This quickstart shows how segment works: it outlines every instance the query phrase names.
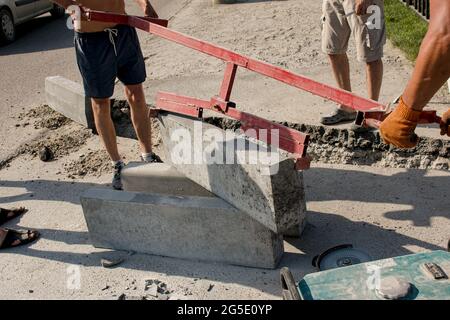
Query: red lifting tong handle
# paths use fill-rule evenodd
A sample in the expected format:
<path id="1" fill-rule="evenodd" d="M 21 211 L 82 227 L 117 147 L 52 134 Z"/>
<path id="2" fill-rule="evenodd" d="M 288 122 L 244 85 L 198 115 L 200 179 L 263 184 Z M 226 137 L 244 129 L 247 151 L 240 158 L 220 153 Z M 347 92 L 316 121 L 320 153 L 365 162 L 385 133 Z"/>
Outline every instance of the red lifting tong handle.
<path id="1" fill-rule="evenodd" d="M 390 112 L 382 111 L 370 111 L 363 113 L 359 113 L 355 123 L 362 125 L 375 128 L 379 128 L 383 120 L 386 119 Z M 423 110 L 418 123 L 421 124 L 440 124 L 442 120 L 437 114 L 437 111 L 433 110 Z M 450 126 L 450 120 L 449 123 Z"/>

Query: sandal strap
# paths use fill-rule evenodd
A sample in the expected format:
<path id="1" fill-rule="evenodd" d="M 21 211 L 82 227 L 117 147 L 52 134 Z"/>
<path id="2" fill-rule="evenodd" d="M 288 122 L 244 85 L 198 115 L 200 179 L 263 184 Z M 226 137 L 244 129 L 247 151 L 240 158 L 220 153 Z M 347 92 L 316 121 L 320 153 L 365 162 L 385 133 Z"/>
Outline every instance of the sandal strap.
<path id="1" fill-rule="evenodd" d="M 26 212 L 26 209 L 22 207 L 18 208 L 10 209 L 6 209 L 0 208 L 0 225 L 1 225 L 21 215 Z M 8 215 L 13 214 L 10 216 Z"/>
<path id="2" fill-rule="evenodd" d="M 8 248 L 15 247 L 27 244 L 32 242 L 36 240 L 39 236 L 39 232 L 33 230 L 19 231 L 14 230 L 10 229 L 4 229 L 7 233 L 1 245 L 0 244 L 0 249 L 4 248 Z M 12 244 L 17 241 L 19 241 L 19 244 L 13 246 Z"/>

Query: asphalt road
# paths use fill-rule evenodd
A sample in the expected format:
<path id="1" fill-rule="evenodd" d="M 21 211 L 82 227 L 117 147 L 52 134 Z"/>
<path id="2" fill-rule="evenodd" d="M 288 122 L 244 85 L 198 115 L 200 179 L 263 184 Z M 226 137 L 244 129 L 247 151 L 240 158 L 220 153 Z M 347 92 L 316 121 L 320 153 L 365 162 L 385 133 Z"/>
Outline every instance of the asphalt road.
<path id="1" fill-rule="evenodd" d="M 48 13 L 18 27 L 18 40 L 12 44 L 0 47 L 0 138 L 0 159 L 4 158 L 23 142 L 33 138 L 21 127 L 16 127 L 17 122 L 14 117 L 22 112 L 45 103 L 44 79 L 49 76 L 59 75 L 81 83 L 81 78 L 77 68 L 73 46 L 73 32 L 66 27 L 66 18 L 54 19 Z M 152 3 L 162 18 L 170 18 L 189 1 L 185 0 L 153 0 Z M 133 1 L 127 0 L 127 10 L 129 14 L 140 14 L 140 10 Z"/>

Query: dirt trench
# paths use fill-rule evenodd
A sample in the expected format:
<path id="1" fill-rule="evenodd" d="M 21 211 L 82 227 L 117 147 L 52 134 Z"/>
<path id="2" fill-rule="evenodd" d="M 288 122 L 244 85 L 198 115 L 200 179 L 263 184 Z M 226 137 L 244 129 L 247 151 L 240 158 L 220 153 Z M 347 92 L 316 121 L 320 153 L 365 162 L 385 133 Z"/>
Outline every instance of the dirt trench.
<path id="1" fill-rule="evenodd" d="M 288 127 L 310 135 L 310 142 L 308 148 L 308 155 L 316 162 L 335 164 L 343 164 L 372 166 L 394 168 L 428 169 L 449 170 L 450 164 L 450 140 L 446 139 L 441 139 L 421 138 L 417 147 L 408 150 L 395 148 L 383 143 L 378 131 L 374 131 L 358 133 L 348 129 L 327 128 L 322 126 L 285 122 L 281 122 Z M 240 127 L 239 121 L 223 118 L 212 117 L 204 120 L 225 130 L 239 131 Z"/>

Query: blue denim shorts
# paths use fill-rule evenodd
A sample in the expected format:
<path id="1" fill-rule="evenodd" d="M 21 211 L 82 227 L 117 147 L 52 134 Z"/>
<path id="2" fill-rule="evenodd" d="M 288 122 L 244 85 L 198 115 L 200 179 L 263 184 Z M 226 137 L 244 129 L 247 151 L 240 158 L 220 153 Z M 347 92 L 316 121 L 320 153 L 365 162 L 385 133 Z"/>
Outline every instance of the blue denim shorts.
<path id="1" fill-rule="evenodd" d="M 74 41 L 78 66 L 82 76 L 86 96 L 93 98 L 109 98 L 114 94 L 115 81 L 117 77 L 124 85 L 133 85 L 143 83 L 146 79 L 146 70 L 143 56 L 135 28 L 123 25 L 118 25 L 113 28 L 109 29 L 102 32 L 82 33 L 75 32 L 75 37 Z"/>

